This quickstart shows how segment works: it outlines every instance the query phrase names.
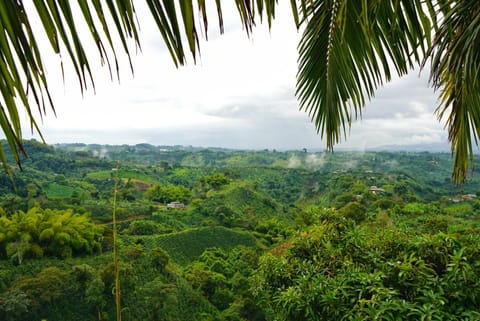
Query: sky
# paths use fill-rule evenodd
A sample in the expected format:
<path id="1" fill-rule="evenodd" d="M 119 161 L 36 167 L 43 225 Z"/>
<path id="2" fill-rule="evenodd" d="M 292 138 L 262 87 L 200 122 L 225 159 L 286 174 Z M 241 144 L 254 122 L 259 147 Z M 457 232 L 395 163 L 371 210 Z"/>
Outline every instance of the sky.
<path id="1" fill-rule="evenodd" d="M 91 88 L 81 95 L 75 75 L 67 67 L 65 81 L 61 78 L 59 58 L 47 55 L 46 66 L 56 108 L 56 116 L 50 111 L 39 125 L 47 143 L 78 143 L 178 145 L 248 149 L 322 149 L 326 147 L 306 113 L 300 110 L 294 94 L 297 68 L 297 45 L 301 34 L 295 29 L 287 2 L 281 6 L 271 31 L 265 23 L 256 27 L 251 38 L 247 37 L 233 8 L 225 8 L 225 34 L 220 36 L 216 24 L 215 15 L 211 15 L 209 41 L 201 41 L 201 56 L 195 65 L 191 58 L 187 65 L 176 69 L 151 19 L 142 7 L 137 7 L 141 30 L 140 34 L 142 50 L 133 56 L 134 76 L 124 58 L 121 66 L 120 82 L 110 79 L 107 68 L 94 62 L 95 94 Z M 390 145 L 434 144 L 447 142 L 447 134 L 443 124 L 438 121 L 434 113 L 437 104 L 435 95 L 428 85 L 426 70 L 420 75 L 417 70 L 400 79 L 395 79 L 378 91 L 375 98 L 366 106 L 361 119 L 355 120 L 345 142 L 340 143 L 337 148 L 362 149 Z M 26 129 L 24 133 L 25 138 L 38 137 Z"/>

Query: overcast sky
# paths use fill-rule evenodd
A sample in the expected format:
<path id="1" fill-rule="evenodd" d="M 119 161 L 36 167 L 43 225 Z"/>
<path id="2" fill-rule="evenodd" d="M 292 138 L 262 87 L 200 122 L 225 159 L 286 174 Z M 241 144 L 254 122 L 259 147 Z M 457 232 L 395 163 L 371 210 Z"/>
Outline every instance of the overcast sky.
<path id="1" fill-rule="evenodd" d="M 325 144 L 317 134 L 306 113 L 300 111 L 294 95 L 297 55 L 296 48 L 300 35 L 295 29 L 287 5 L 280 12 L 269 33 L 266 23 L 256 28 L 249 40 L 241 27 L 236 13 L 227 11 L 225 15 L 225 34 L 219 37 L 213 14 L 210 23 L 209 42 L 201 41 L 201 57 L 195 66 L 191 59 L 187 67 L 175 68 L 149 16 L 144 14 L 143 8 L 138 8 L 141 28 L 142 52 L 133 57 L 135 76 L 130 75 L 128 64 L 122 64 L 121 82 L 110 81 L 107 69 L 94 64 L 96 82 L 96 95 L 89 89 L 82 98 L 75 75 L 68 72 L 64 84 L 61 79 L 58 59 L 52 58 L 47 61 L 56 107 L 56 118 L 50 111 L 43 121 L 41 128 L 47 143 L 79 143 L 126 144 L 148 143 L 156 145 L 184 145 L 257 149 L 285 149 L 324 148 Z M 397 79 L 378 91 L 377 95 L 366 107 L 362 120 L 354 121 L 347 141 L 338 146 L 345 148 L 366 148 L 387 145 L 446 143 L 447 134 L 434 115 L 436 99 L 426 80 L 426 73 L 420 78 L 417 71 L 401 79 Z M 25 138 L 31 137 L 26 129 Z"/>

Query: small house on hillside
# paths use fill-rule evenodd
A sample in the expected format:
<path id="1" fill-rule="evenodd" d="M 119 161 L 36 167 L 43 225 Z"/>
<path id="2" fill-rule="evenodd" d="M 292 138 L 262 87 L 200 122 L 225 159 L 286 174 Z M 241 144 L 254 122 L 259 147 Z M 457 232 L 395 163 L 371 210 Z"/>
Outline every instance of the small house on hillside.
<path id="1" fill-rule="evenodd" d="M 173 201 L 175 202 L 171 202 L 167 204 L 167 208 L 176 209 L 181 209 L 185 208 L 185 204 L 182 203 L 177 201 Z"/>
<path id="2" fill-rule="evenodd" d="M 473 194 L 466 194 L 452 198 L 449 198 L 449 201 L 453 203 L 458 203 L 466 201 L 472 201 L 476 199 L 477 197 L 477 195 Z"/>
<path id="3" fill-rule="evenodd" d="M 377 194 L 385 192 L 385 190 L 376 186 L 372 186 L 371 185 L 370 190 L 373 194 Z"/>
<path id="4" fill-rule="evenodd" d="M 462 195 L 462 198 L 465 200 L 473 200 L 477 198 L 478 197 L 474 194 L 464 194 L 466 195 Z"/>

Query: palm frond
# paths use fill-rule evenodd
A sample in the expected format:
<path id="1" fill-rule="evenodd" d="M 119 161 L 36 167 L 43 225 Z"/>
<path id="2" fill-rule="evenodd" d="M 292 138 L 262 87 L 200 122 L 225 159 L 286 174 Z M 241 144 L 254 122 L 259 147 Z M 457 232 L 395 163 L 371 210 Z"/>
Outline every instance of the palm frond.
<path id="1" fill-rule="evenodd" d="M 29 119 L 31 130 L 41 135 L 37 121 L 38 117 L 42 118 L 50 107 L 55 114 L 54 105 L 50 94 L 43 64 L 44 53 L 36 42 L 40 33 L 46 35 L 50 46 L 61 58 L 62 69 L 65 62 L 72 65 L 78 79 L 80 90 L 84 90 L 91 84 L 94 89 L 94 75 L 90 66 L 92 52 L 88 52 L 84 48 L 84 42 L 94 40 L 101 62 L 107 65 L 112 79 L 114 71 L 119 77 L 119 62 L 117 52 L 121 49 L 128 58 L 130 67 L 133 72 L 129 42 L 133 41 L 136 47 L 140 48 L 139 27 L 133 0 L 80 0 L 76 2 L 55 0 L 34 0 L 32 10 L 26 10 L 22 0 L 5 0 L 0 2 L 0 55 L 0 125 L 15 159 L 20 166 L 21 156 L 24 152 L 22 142 L 22 128 L 19 113 L 22 107 Z M 203 0 L 145 0 L 152 16 L 176 66 L 182 65 L 186 62 L 185 42 L 194 60 L 198 56 L 199 48 L 198 29 L 202 22 L 205 36 L 208 32 L 207 1 Z M 234 0 L 246 33 L 250 34 L 257 18 L 265 17 L 270 25 L 275 15 L 277 0 Z M 223 32 L 223 18 L 221 0 L 214 1 L 220 31 Z M 298 27 L 299 19 L 296 0 L 291 0 L 293 15 Z M 30 22 L 33 15 L 37 15 L 43 28 L 33 28 Z M 7 170 L 7 165 L 4 151 L 0 145 L 0 161 Z M 81 35 L 78 30 L 82 25 L 88 27 L 89 35 Z M 201 21 L 196 18 L 195 10 L 200 11 Z M 305 6 L 307 0 L 297 0 Z M 82 14 L 73 17 L 77 9 Z M 32 111 L 36 105 L 38 111 L 38 115 Z M 113 39 L 119 39 L 118 43 Z"/>
<path id="2" fill-rule="evenodd" d="M 322 137 L 326 136 L 327 149 L 331 149 L 345 136 L 353 118 L 360 116 L 365 103 L 374 96 L 376 89 L 391 78 L 393 65 L 397 74 L 402 75 L 406 73 L 417 63 L 421 61 L 428 45 L 429 38 L 425 38 L 425 34 L 430 33 L 431 23 L 422 6 L 422 1 L 405 1 L 401 0 L 387 1 L 374 0 L 368 1 L 325 0 L 314 2 L 313 6 L 307 7 L 306 11 L 310 19 L 307 24 L 299 46 L 299 68 L 297 76 L 297 95 L 301 108 L 307 111 Z"/>
<path id="3" fill-rule="evenodd" d="M 478 78 L 480 74 L 480 2 L 473 0 L 465 0 L 451 3 L 441 3 L 437 9 L 445 16 L 438 29 L 431 49 L 429 53 L 431 57 L 431 73 L 430 77 L 433 85 L 440 93 L 440 105 L 437 109 L 437 114 L 440 119 L 446 118 L 446 125 L 448 129 L 448 134 L 454 159 L 452 180 L 457 183 L 461 183 L 466 179 L 469 167 L 473 167 L 473 141 L 477 145 L 480 134 L 480 82 Z"/>

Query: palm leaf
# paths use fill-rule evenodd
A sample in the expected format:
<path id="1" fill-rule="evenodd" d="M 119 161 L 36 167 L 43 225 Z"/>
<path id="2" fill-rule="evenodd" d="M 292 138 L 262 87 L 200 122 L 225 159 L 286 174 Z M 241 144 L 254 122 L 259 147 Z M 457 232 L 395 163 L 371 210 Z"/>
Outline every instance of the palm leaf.
<path id="1" fill-rule="evenodd" d="M 314 2 L 314 6 L 307 7 L 306 11 L 310 19 L 307 23 L 299 47 L 299 70 L 297 76 L 297 95 L 301 108 L 307 111 L 322 137 L 326 136 L 327 149 L 331 149 L 346 135 L 353 119 L 361 115 L 365 103 L 374 96 L 375 90 L 385 82 L 390 80 L 392 75 L 391 64 L 395 67 L 396 74 L 403 75 L 423 59 L 423 55 L 426 50 L 425 34 L 430 32 L 431 24 L 422 7 L 422 1 L 374 1 L 323 0 Z"/>
<path id="2" fill-rule="evenodd" d="M 74 2 L 55 0 L 34 0 L 32 10 L 26 10 L 22 1 L 6 0 L 0 3 L 0 42 L 0 125 L 16 162 L 20 164 L 20 154 L 24 152 L 22 142 L 22 135 L 19 111 L 24 108 L 32 130 L 41 135 L 32 107 L 36 105 L 40 119 L 50 107 L 55 113 L 54 105 L 49 92 L 42 61 L 43 55 L 36 41 L 37 36 L 41 33 L 45 34 L 54 53 L 60 55 L 62 70 L 64 62 L 71 63 L 78 79 L 80 90 L 84 91 L 89 83 L 94 87 L 94 76 L 90 67 L 91 53 L 84 50 L 84 42 L 93 40 L 102 63 L 107 65 L 111 78 L 114 70 L 119 77 L 119 69 L 117 52 L 120 47 L 128 58 L 130 67 L 133 71 L 128 41 L 132 40 L 140 48 L 138 33 L 139 27 L 135 14 L 134 2 L 130 0 L 78 0 L 76 4 L 81 13 L 79 17 L 72 15 Z M 199 51 L 198 24 L 194 10 L 201 12 L 201 17 L 206 37 L 208 31 L 207 2 L 203 0 L 184 0 L 180 1 L 168 0 L 145 0 L 151 15 L 157 24 L 159 32 L 171 54 L 174 64 L 178 66 L 185 63 L 186 56 L 184 48 L 185 38 L 194 61 Z M 274 16 L 277 0 L 234 0 L 247 35 L 255 24 L 255 8 L 266 8 L 265 13 L 259 9 L 259 16 L 265 15 L 270 25 Z M 216 0 L 215 5 L 220 31 L 223 32 L 223 14 L 220 0 Z M 43 28 L 33 29 L 30 23 L 30 15 L 37 15 Z M 81 36 L 77 30 L 80 24 L 86 25 L 90 32 L 89 36 Z M 4 151 L 0 146 L 0 160 L 6 169 L 7 164 Z M 292 8 L 296 8 L 296 0 L 291 0 Z M 298 21 L 298 13 L 294 10 L 294 20 Z M 120 39 L 118 44 L 112 39 Z M 109 62 L 114 61 L 114 68 Z M 33 103 L 28 97 L 33 97 Z"/>
<path id="3" fill-rule="evenodd" d="M 480 2 L 473 0 L 467 0 L 451 3 L 440 3 L 438 9 L 444 17 L 440 24 L 431 49 L 429 53 L 431 57 L 431 73 L 430 77 L 435 89 L 440 92 L 440 106 L 436 109 L 439 119 L 447 118 L 446 122 L 454 160 L 452 179 L 458 183 L 463 182 L 467 176 L 469 164 L 473 167 L 473 140 L 477 145 L 480 132 L 480 83 L 478 79 L 480 74 Z"/>

